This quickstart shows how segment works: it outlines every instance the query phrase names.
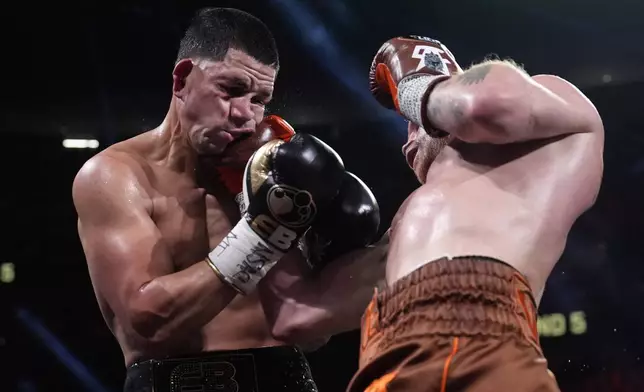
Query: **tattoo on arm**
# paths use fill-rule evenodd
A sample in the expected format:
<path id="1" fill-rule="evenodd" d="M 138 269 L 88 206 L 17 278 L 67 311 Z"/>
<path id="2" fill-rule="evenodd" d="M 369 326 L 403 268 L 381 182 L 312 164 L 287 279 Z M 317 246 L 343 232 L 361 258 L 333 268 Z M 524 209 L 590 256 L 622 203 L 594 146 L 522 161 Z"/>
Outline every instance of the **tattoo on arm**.
<path id="1" fill-rule="evenodd" d="M 430 96 L 427 112 L 431 123 L 435 124 L 440 129 L 450 129 L 459 126 L 465 118 L 465 103 L 462 99 L 452 98 L 448 96 L 439 95 L 434 97 Z M 489 73 L 493 64 L 480 64 L 452 78 L 452 79 L 446 82 L 468 86 L 481 83 Z"/>
<path id="2" fill-rule="evenodd" d="M 431 123 L 436 125 L 440 129 L 448 129 L 462 122 L 465 117 L 465 104 L 462 100 L 451 99 L 447 97 L 443 97 L 437 96 L 437 97 L 429 99 L 428 108 L 429 119 Z"/>
<path id="3" fill-rule="evenodd" d="M 480 64 L 482 65 L 475 66 L 467 71 L 457 76 L 455 82 L 465 85 L 470 85 L 477 84 L 483 81 L 490 71 L 493 64 Z"/>

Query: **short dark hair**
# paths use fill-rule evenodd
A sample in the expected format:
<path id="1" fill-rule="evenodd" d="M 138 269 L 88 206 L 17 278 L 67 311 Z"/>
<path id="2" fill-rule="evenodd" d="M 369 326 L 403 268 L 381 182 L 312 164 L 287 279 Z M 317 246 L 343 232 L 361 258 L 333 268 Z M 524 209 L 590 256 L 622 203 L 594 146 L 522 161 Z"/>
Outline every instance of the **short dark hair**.
<path id="1" fill-rule="evenodd" d="M 279 60 L 277 48 L 273 35 L 266 25 L 256 17 L 240 10 L 229 8 L 202 8 L 196 12 L 180 43 L 177 61 L 188 58 L 201 58 L 216 61 L 222 61 L 229 49 L 235 49 L 243 51 L 260 62 L 278 69 L 279 65 Z"/>

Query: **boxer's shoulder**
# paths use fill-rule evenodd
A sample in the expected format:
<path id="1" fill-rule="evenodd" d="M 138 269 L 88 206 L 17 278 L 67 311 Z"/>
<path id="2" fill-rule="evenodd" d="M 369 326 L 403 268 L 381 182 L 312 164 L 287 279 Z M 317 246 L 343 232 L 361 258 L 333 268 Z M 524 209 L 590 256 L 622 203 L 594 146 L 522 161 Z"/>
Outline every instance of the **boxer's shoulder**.
<path id="1" fill-rule="evenodd" d="M 150 178 L 150 168 L 141 157 L 126 150 L 110 147 L 91 158 L 83 165 L 76 175 L 73 183 L 72 194 L 74 202 L 80 214 L 83 205 L 88 205 L 90 210 L 99 205 L 113 205 L 118 202 L 127 200 L 131 203 L 138 203 L 146 209 L 149 202 Z"/>

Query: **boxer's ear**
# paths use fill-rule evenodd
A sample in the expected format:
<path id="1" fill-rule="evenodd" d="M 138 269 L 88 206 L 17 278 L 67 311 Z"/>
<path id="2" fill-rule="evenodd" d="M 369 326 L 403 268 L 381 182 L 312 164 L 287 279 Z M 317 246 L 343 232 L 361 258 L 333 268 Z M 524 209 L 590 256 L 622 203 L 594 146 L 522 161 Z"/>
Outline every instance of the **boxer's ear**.
<path id="1" fill-rule="evenodd" d="M 177 98 L 181 99 L 185 96 L 185 92 L 186 82 L 189 75 L 192 72 L 194 65 L 191 59 L 181 59 L 175 66 L 173 70 L 173 93 Z"/>
<path id="2" fill-rule="evenodd" d="M 408 140 L 415 140 L 418 134 L 420 128 L 421 127 L 416 124 L 410 121 L 409 121 L 407 126 L 408 136 Z"/>

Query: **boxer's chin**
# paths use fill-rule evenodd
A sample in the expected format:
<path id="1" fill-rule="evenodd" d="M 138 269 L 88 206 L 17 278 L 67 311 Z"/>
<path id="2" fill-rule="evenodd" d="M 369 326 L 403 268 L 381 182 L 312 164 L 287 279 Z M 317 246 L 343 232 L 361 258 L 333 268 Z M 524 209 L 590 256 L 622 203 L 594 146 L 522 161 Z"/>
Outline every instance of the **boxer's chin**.
<path id="1" fill-rule="evenodd" d="M 233 166 L 245 166 L 251 157 L 258 147 L 251 143 L 246 142 L 242 141 L 235 141 L 229 145 L 227 149 L 221 154 L 222 163 L 227 164 Z"/>
<path id="2" fill-rule="evenodd" d="M 447 145 L 453 140 L 453 136 L 439 137 L 432 137 L 426 134 L 421 135 L 416 140 L 418 150 L 414 157 L 412 169 L 421 183 L 425 183 L 430 167 L 442 152 Z"/>
<path id="3" fill-rule="evenodd" d="M 435 160 L 436 156 L 435 146 L 432 139 L 428 137 L 420 138 L 417 142 L 417 150 L 413 156 L 413 160 L 411 161 L 410 165 L 416 176 L 419 181 L 424 184 L 426 182 L 427 174 L 432 163 Z"/>
<path id="4" fill-rule="evenodd" d="M 217 156 L 223 154 L 233 140 L 231 136 L 225 132 L 220 131 L 216 132 L 210 132 L 203 131 L 199 132 L 195 132 L 189 135 L 188 141 L 196 153 L 201 156 Z"/>
<path id="5" fill-rule="evenodd" d="M 220 166 L 235 167 L 239 167 L 243 168 L 248 163 L 248 159 L 244 160 L 237 156 L 233 156 L 223 153 L 222 154 L 206 156 L 207 161 L 215 165 Z"/>
<path id="6" fill-rule="evenodd" d="M 424 183 L 426 178 L 427 170 L 430 164 L 426 162 L 427 158 L 424 150 L 424 146 L 420 145 L 416 140 L 412 140 L 407 142 L 403 147 L 403 153 L 408 165 L 413 171 L 420 182 Z"/>
<path id="7" fill-rule="evenodd" d="M 421 161 L 416 161 L 419 163 L 415 163 L 414 167 L 412 168 L 417 178 L 421 184 L 425 184 L 428 170 L 429 166 L 429 164 L 425 164 L 420 162 Z"/>

